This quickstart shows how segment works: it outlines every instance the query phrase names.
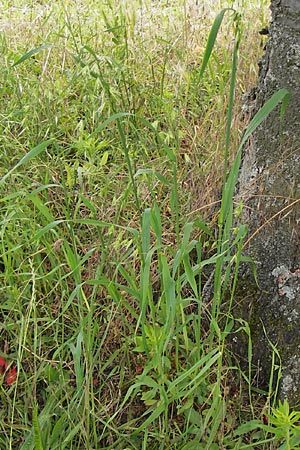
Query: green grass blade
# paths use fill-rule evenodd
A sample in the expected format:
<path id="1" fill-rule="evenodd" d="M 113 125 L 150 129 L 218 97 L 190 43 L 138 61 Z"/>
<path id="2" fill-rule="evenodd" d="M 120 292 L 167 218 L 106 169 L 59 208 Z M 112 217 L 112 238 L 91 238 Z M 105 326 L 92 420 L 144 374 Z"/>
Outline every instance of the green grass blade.
<path id="1" fill-rule="evenodd" d="M 43 142 L 38 145 L 32 149 L 22 158 L 19 161 L 15 166 L 0 179 L 0 187 L 8 177 L 17 169 L 22 165 L 29 161 L 33 158 L 37 156 L 47 148 L 53 141 L 53 139 L 49 139 L 49 140 Z"/>
<path id="2" fill-rule="evenodd" d="M 142 230 L 141 234 L 142 246 L 142 258 L 149 252 L 150 248 L 150 225 L 151 209 L 147 208 L 144 212 L 142 216 Z"/>
<path id="3" fill-rule="evenodd" d="M 240 150 L 246 142 L 250 136 L 256 129 L 274 109 L 278 106 L 280 102 L 283 102 L 283 113 L 287 106 L 288 102 L 290 98 L 290 93 L 286 88 L 282 88 L 273 94 L 270 99 L 268 99 L 265 103 L 255 115 L 248 126 L 246 130 L 240 145 L 239 148 Z"/>
<path id="4" fill-rule="evenodd" d="M 50 44 L 44 44 L 27 52 L 20 57 L 12 66 L 13 67 L 14 67 L 22 63 L 33 56 L 34 55 L 45 49 L 52 48 L 52 45 Z"/>
<path id="5" fill-rule="evenodd" d="M 132 114 L 127 112 L 120 112 L 114 114 L 109 117 L 100 125 L 90 134 L 90 138 L 95 136 L 105 129 L 109 124 L 120 119 L 127 117 L 132 116 Z"/>
<path id="6" fill-rule="evenodd" d="M 235 88 L 237 75 L 238 59 L 238 51 L 240 43 L 240 30 L 239 15 L 235 12 L 235 21 L 237 22 L 235 26 L 235 42 L 233 52 L 231 68 L 230 85 L 227 113 L 226 129 L 225 138 L 225 151 L 223 167 L 223 186 L 226 181 L 228 167 L 229 151 L 231 135 L 232 119 L 233 115 L 234 103 Z"/>
<path id="7" fill-rule="evenodd" d="M 174 332 L 174 323 L 176 312 L 176 304 L 175 283 L 174 279 L 171 277 L 167 259 L 165 255 L 161 255 L 162 279 L 162 286 L 165 299 L 166 313 L 166 321 L 165 325 L 166 331 L 166 336 L 163 343 L 163 348 L 162 352 L 165 351 L 172 336 Z"/>
<path id="8" fill-rule="evenodd" d="M 159 404 L 155 407 L 154 411 L 150 414 L 150 416 L 146 418 L 146 419 L 134 432 L 134 434 L 138 434 L 139 433 L 150 426 L 158 417 L 164 413 L 166 406 L 163 402 L 159 402 Z"/>
<path id="9" fill-rule="evenodd" d="M 198 82 L 200 81 L 203 76 L 215 44 L 216 39 L 226 11 L 232 11 L 232 8 L 224 8 L 217 16 L 215 19 L 213 24 L 211 28 L 203 58 L 202 64 L 200 70 L 198 78 Z"/>
<path id="10" fill-rule="evenodd" d="M 284 88 L 276 92 L 264 105 L 255 115 L 248 126 L 246 130 L 238 150 L 238 152 L 232 167 L 225 186 L 222 197 L 222 204 L 221 213 L 223 217 L 227 216 L 232 204 L 232 199 L 234 192 L 238 176 L 240 166 L 241 162 L 241 155 L 242 149 L 244 145 L 250 136 L 274 109 L 278 106 L 280 102 L 284 101 L 286 105 L 290 95 L 288 91 Z"/>
<path id="11" fill-rule="evenodd" d="M 168 389 L 170 392 L 179 384 L 186 380 L 191 375 L 195 372 L 197 372 L 196 378 L 198 379 L 200 377 L 206 372 L 207 372 L 212 365 L 221 357 L 221 354 L 217 348 L 216 348 L 204 356 L 201 360 L 196 362 L 192 367 L 183 373 L 173 381 L 172 381 L 168 387 Z M 195 381 L 195 378 L 188 384 L 189 385 Z M 200 366 L 202 368 L 199 370 Z"/>
<path id="12" fill-rule="evenodd" d="M 40 425 L 38 419 L 38 409 L 37 405 L 36 405 L 33 410 L 33 415 L 32 420 L 34 432 L 34 440 L 35 450 L 44 450 L 43 444 L 42 441 L 42 435 Z"/>
<path id="13" fill-rule="evenodd" d="M 84 378 L 84 370 L 82 364 L 82 359 L 81 361 L 82 355 L 83 333 L 84 332 L 80 331 L 77 337 L 76 344 L 76 348 L 73 343 L 69 343 L 69 347 L 72 353 L 74 361 L 74 368 L 76 379 L 76 383 L 77 391 L 79 394 L 83 386 Z"/>

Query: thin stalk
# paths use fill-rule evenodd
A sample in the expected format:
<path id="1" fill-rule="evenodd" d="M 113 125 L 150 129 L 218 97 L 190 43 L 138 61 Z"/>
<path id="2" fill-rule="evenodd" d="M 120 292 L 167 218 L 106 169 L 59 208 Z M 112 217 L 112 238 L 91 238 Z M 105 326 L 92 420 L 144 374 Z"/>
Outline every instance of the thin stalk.
<path id="1" fill-rule="evenodd" d="M 229 98 L 228 104 L 226 130 L 225 135 L 225 150 L 223 172 L 222 201 L 218 226 L 219 228 L 217 246 L 217 252 L 220 256 L 224 251 L 229 250 L 230 228 L 229 224 L 231 225 L 233 209 L 232 200 L 224 198 L 226 190 L 228 164 L 228 160 L 231 134 L 231 130 L 233 110 L 236 79 L 238 59 L 238 52 L 240 40 L 240 24 L 239 17 L 236 12 L 235 42 L 233 51 Z M 224 260 L 225 256 L 219 258 L 216 264 L 214 283 L 214 295 L 212 307 L 212 317 L 217 318 L 219 313 L 219 308 L 222 297 L 222 281 L 224 266 Z M 225 201 L 229 203 L 229 207 L 225 207 Z M 211 336 L 211 344 L 213 340 L 213 336 Z M 229 222 L 225 223 L 229 218 Z"/>
<path id="2" fill-rule="evenodd" d="M 235 42 L 233 51 L 233 55 L 231 68 L 233 69 L 231 71 L 230 88 L 228 105 L 227 116 L 226 128 L 225 137 L 225 149 L 223 171 L 223 189 L 224 189 L 227 177 L 228 166 L 229 152 L 231 133 L 232 120 L 234 103 L 235 89 L 237 74 L 238 59 L 240 40 L 240 20 L 237 12 L 236 14 L 235 21 L 236 21 L 235 32 Z"/>

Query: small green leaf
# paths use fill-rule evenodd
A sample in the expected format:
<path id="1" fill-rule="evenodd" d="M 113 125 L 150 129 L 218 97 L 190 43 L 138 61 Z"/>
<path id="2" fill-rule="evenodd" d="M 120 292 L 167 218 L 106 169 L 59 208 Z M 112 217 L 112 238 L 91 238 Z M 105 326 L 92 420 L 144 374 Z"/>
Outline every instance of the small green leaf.
<path id="1" fill-rule="evenodd" d="M 107 164 L 109 153 L 108 151 L 104 151 L 104 152 L 101 158 L 100 162 L 100 166 L 105 166 Z"/>
<path id="2" fill-rule="evenodd" d="M 262 426 L 262 421 L 255 419 L 250 421 L 249 421 L 239 426 L 234 432 L 234 436 L 239 436 L 250 432 L 258 428 L 261 428 Z"/>

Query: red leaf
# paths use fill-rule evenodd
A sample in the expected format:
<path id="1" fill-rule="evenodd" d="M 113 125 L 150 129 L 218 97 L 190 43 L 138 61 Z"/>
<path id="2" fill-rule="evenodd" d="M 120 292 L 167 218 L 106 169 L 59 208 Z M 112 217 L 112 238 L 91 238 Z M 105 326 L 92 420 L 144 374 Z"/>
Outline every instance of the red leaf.
<path id="1" fill-rule="evenodd" d="M 96 376 L 94 379 L 93 377 L 93 386 L 96 387 L 99 385 L 99 380 Z"/>
<path id="2" fill-rule="evenodd" d="M 263 418 L 263 423 L 266 425 L 268 425 L 268 419 L 266 415 L 264 414 L 263 413 L 262 420 Z"/>
<path id="3" fill-rule="evenodd" d="M 16 381 L 17 375 L 17 370 L 15 366 L 12 366 L 8 371 L 5 377 L 5 380 L 7 384 L 11 385 Z"/>
<path id="4" fill-rule="evenodd" d="M 6 362 L 5 358 L 4 358 L 0 356 L 0 374 L 3 375 L 5 373 L 6 369 L 8 366 L 7 362 Z"/>
<path id="5" fill-rule="evenodd" d="M 141 365 L 137 365 L 136 368 L 136 372 L 137 374 L 141 374 L 143 371 L 143 366 Z"/>

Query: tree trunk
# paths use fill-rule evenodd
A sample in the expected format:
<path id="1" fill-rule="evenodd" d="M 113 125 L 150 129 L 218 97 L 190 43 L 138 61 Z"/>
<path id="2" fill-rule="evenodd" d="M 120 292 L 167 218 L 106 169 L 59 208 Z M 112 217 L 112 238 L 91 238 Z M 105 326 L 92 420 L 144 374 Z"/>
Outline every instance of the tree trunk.
<path id="1" fill-rule="evenodd" d="M 249 224 L 249 237 L 244 253 L 252 256 L 257 266 L 259 289 L 253 288 L 250 296 L 250 274 L 245 271 L 243 284 L 248 297 L 243 300 L 243 309 L 252 331 L 254 360 L 260 368 L 259 379 L 262 383 L 267 383 L 270 374 L 272 350 L 270 342 L 277 346 L 281 357 L 282 369 L 282 377 L 280 385 L 280 396 L 289 400 L 292 405 L 300 401 L 300 236 L 299 231 L 300 211 L 300 0 L 273 0 L 271 3 L 272 17 L 265 54 L 260 64 L 260 75 L 256 91 L 255 112 L 281 87 L 289 90 L 291 98 L 282 121 L 278 109 L 271 114 L 255 133 L 244 152 L 239 182 L 239 191 L 244 203 L 244 221 Z"/>

